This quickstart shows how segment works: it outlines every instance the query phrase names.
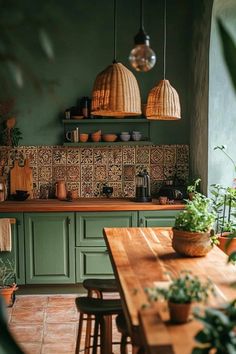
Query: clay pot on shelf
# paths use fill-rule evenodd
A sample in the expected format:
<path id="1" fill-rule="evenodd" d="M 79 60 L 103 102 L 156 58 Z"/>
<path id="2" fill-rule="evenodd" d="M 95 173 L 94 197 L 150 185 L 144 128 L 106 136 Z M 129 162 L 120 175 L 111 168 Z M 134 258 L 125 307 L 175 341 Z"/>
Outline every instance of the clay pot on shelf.
<path id="1" fill-rule="evenodd" d="M 193 257 L 205 256 L 212 248 L 211 242 L 210 239 L 210 233 L 208 232 L 198 232 L 200 233 L 194 232 L 184 231 L 173 228 L 173 231 L 172 246 L 176 252 L 186 256 Z"/>

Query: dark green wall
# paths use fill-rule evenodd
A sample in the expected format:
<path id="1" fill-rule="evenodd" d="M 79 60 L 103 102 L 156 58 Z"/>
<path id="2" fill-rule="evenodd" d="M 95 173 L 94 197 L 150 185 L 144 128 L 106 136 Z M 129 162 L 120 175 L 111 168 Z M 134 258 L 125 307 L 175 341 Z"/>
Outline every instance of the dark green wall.
<path id="1" fill-rule="evenodd" d="M 25 15 L 25 21 L 9 28 L 12 52 L 17 55 L 25 69 L 27 75 L 24 86 L 21 90 L 15 88 L 7 68 L 3 64 L 1 70 L 7 81 L 0 94 L 1 98 L 14 96 L 16 100 L 16 106 L 18 126 L 23 133 L 22 145 L 42 145 L 61 144 L 63 140 L 61 118 L 65 109 L 75 104 L 78 98 L 86 95 L 90 96 L 94 80 L 97 74 L 113 61 L 113 1 L 109 0 L 91 1 L 59 1 L 51 0 L 35 2 L 25 0 L 20 3 L 16 2 L 14 9 L 20 6 L 19 13 Z M 182 107 L 182 119 L 177 122 L 152 122 L 152 137 L 155 143 L 189 143 L 189 125 L 190 115 L 188 110 L 189 88 L 188 84 L 191 35 L 192 13 L 191 2 L 187 0 L 168 0 L 167 5 L 167 78 L 179 93 Z M 146 102 L 147 95 L 150 89 L 162 78 L 163 68 L 162 52 L 163 48 L 163 7 L 164 1 L 144 0 L 144 17 L 145 27 L 151 38 L 151 45 L 157 55 L 157 63 L 154 69 L 147 73 L 135 73 L 140 86 L 142 101 Z M 118 0 L 118 40 L 117 44 L 118 58 L 121 62 L 129 67 L 127 57 L 133 45 L 133 37 L 139 28 L 139 0 Z M 49 63 L 44 57 L 37 40 L 36 22 L 42 21 L 42 25 L 49 31 L 55 49 L 55 62 Z M 8 20 L 9 11 L 4 16 Z M 15 1 L 5 2 L 10 5 Z"/>
<path id="2" fill-rule="evenodd" d="M 194 14 L 193 31 L 193 38 L 191 50 L 191 65 L 190 86 L 191 96 L 189 97 L 190 105 L 191 126 L 190 143 L 190 171 L 193 178 L 200 177 L 202 181 L 201 186 L 202 190 L 206 193 L 207 187 L 208 159 L 207 150 L 208 152 L 208 100 L 209 78 L 209 54 L 210 36 L 211 24 L 212 0 L 194 0 L 193 5 Z"/>

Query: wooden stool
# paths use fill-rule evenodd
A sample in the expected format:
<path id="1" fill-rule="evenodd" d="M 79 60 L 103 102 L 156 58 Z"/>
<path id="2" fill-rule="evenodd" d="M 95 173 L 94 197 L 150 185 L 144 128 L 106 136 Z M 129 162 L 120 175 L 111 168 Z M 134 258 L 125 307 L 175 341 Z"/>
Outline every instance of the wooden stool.
<path id="1" fill-rule="evenodd" d="M 93 342 L 93 348 L 92 353 L 95 354 L 97 353 L 98 341 L 98 333 L 100 329 L 100 340 L 101 354 L 112 354 L 112 348 L 111 327 L 112 325 L 111 320 L 113 315 L 122 313 L 122 308 L 121 303 L 119 299 L 111 300 L 113 299 L 104 299 L 88 297 L 79 297 L 75 300 L 78 311 L 80 312 L 80 316 L 82 315 L 95 316 L 95 322 Z M 80 343 L 81 339 L 82 327 L 79 326 L 76 347 L 76 354 L 78 354 L 80 350 Z M 85 350 L 89 350 L 89 348 L 85 348 Z"/>
<path id="2" fill-rule="evenodd" d="M 114 279 L 101 279 L 91 278 L 93 279 L 88 279 L 84 280 L 83 285 L 84 288 L 88 291 L 87 296 L 92 298 L 95 294 L 97 298 L 103 298 L 103 293 L 116 292 L 118 292 L 116 280 Z M 86 318 L 85 318 L 83 313 L 80 314 L 79 324 L 79 328 L 77 340 L 77 346 L 76 353 L 80 351 L 81 335 L 82 335 L 83 321 L 84 320 L 86 319 L 87 323 L 86 322 L 85 344 L 85 354 L 89 354 L 89 348 L 90 348 L 92 333 L 91 335 L 92 316 L 88 314 Z M 107 322 L 111 321 L 110 322 L 111 329 L 110 330 L 112 334 L 112 318 L 109 319 L 107 319 Z"/>

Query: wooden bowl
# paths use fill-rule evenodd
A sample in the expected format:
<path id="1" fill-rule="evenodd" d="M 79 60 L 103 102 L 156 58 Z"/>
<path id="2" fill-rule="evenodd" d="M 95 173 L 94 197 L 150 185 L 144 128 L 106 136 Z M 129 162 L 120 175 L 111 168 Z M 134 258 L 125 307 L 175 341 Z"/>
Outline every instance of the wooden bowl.
<path id="1" fill-rule="evenodd" d="M 115 134 L 103 134 L 102 137 L 103 141 L 108 142 L 113 142 L 117 140 L 117 135 Z"/>

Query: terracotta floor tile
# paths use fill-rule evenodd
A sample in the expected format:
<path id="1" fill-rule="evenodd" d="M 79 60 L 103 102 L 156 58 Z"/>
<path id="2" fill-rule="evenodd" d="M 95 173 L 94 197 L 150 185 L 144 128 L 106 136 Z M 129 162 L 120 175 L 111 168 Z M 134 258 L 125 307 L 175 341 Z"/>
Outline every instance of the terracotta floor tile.
<path id="1" fill-rule="evenodd" d="M 58 306 L 67 308 L 71 307 L 75 307 L 75 298 L 78 296 L 76 295 L 63 295 L 59 296 L 50 296 L 48 300 L 48 307 L 54 307 Z"/>
<path id="2" fill-rule="evenodd" d="M 17 307 L 14 307 L 12 312 L 11 323 L 43 323 L 44 317 L 44 307 L 39 307 L 27 308 L 19 306 L 15 306 Z"/>
<path id="3" fill-rule="evenodd" d="M 77 332 L 77 325 L 75 324 L 50 324 L 46 323 L 44 329 L 44 334 L 43 343 L 50 343 L 65 342 L 69 342 L 74 343 L 75 341 L 76 336 Z"/>
<path id="4" fill-rule="evenodd" d="M 70 307 L 66 308 L 58 306 L 59 307 L 51 307 L 47 308 L 46 317 L 46 322 L 49 323 L 59 323 L 74 322 L 78 323 L 79 317 L 79 315 L 77 309 L 74 308 L 76 307 Z"/>
<path id="5" fill-rule="evenodd" d="M 43 325 L 22 324 L 17 324 L 13 323 L 9 325 L 9 327 L 17 342 L 42 342 L 43 336 Z"/>
<path id="6" fill-rule="evenodd" d="M 16 298 L 14 306 L 28 307 L 32 308 L 33 307 L 41 307 L 46 306 L 48 301 L 48 297 L 47 296 L 35 295 L 34 296 L 30 295 L 23 295 L 25 296 L 20 295 L 18 296 L 16 296 Z"/>
<path id="7" fill-rule="evenodd" d="M 51 343 L 43 344 L 41 354 L 56 354 L 63 353 L 70 354 L 74 354 L 75 350 L 75 344 L 73 343 L 65 343 L 62 342 L 58 343 Z"/>
<path id="8" fill-rule="evenodd" d="M 42 344 L 41 342 L 38 343 L 34 342 L 36 343 L 24 342 L 19 342 L 19 346 L 20 345 L 24 352 L 24 354 L 41 354 L 41 350 Z M 51 352 L 51 354 L 57 354 L 52 352 Z"/>

